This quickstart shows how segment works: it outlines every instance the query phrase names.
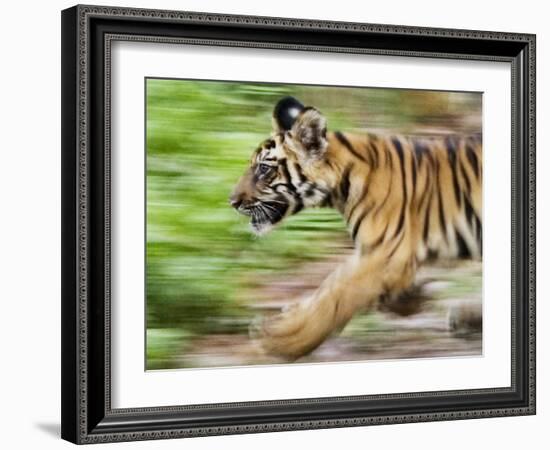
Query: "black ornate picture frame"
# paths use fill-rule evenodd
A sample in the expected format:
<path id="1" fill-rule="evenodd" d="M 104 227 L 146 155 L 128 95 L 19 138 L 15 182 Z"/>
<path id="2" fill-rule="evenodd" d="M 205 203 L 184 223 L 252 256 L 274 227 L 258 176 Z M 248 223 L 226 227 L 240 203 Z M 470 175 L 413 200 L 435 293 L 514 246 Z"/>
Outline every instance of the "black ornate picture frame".
<path id="1" fill-rule="evenodd" d="M 62 12 L 62 437 L 76 444 L 322 428 L 535 414 L 535 35 L 525 34 L 289 19 L 89 6 L 76 6 Z M 110 236 L 110 107 L 111 89 L 110 80 L 111 44 L 115 41 L 133 41 L 192 44 L 309 51 L 509 62 L 511 66 L 512 142 L 512 299 L 511 386 L 483 389 L 300 399 L 125 409 L 113 409 L 111 405 Z"/>

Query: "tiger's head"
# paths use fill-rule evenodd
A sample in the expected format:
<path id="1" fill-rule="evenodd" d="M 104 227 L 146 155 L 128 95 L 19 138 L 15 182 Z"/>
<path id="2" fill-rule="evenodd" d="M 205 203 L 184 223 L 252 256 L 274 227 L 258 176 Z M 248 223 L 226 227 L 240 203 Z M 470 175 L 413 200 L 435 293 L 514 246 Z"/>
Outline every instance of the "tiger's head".
<path id="1" fill-rule="evenodd" d="M 249 216 L 253 231 L 257 234 L 266 233 L 285 218 L 300 211 L 305 207 L 320 206 L 330 201 L 328 185 L 322 178 L 320 169 L 328 146 L 326 126 L 326 119 L 316 108 L 306 107 L 293 97 L 285 97 L 278 102 L 274 109 L 272 123 L 273 130 L 270 138 L 266 139 L 253 153 L 248 167 L 231 194 L 230 203 L 239 213 Z"/>

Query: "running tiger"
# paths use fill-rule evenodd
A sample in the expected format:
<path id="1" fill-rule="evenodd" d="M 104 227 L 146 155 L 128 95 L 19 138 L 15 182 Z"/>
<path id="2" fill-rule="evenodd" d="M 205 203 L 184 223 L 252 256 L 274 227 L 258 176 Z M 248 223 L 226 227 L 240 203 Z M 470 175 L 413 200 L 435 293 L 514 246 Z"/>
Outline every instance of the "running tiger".
<path id="1" fill-rule="evenodd" d="M 333 333 L 342 329 L 355 313 L 372 308 L 382 301 L 390 306 L 412 287 L 418 265 L 427 259 L 440 258 L 482 258 L 482 146 L 480 136 L 448 136 L 429 138 L 327 132 L 327 121 L 318 109 L 304 106 L 293 97 L 284 97 L 275 107 L 272 120 L 273 134 L 254 151 L 249 166 L 232 193 L 230 203 L 238 212 L 249 216 L 254 233 L 263 234 L 285 218 L 309 207 L 333 207 L 343 215 L 355 245 L 354 255 L 333 272 L 319 287 L 311 297 L 263 320 L 255 327 L 261 347 L 269 354 L 293 360 L 311 352 Z"/>

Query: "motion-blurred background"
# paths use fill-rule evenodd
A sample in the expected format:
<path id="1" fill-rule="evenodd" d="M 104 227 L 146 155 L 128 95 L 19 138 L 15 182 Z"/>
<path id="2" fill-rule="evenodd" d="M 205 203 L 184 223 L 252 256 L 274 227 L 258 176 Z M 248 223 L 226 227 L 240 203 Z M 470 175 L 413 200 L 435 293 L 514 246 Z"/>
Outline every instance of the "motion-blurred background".
<path id="1" fill-rule="evenodd" d="M 268 235 L 258 238 L 251 234 L 246 217 L 238 215 L 228 204 L 228 195 L 247 166 L 252 152 L 271 132 L 272 108 L 283 95 L 294 95 L 306 105 L 314 106 L 327 116 L 329 130 L 360 131 L 422 135 L 481 132 L 482 94 L 391 89 L 358 88 L 158 79 L 148 79 L 146 83 L 147 183 L 147 246 L 146 265 L 147 369 L 162 369 L 241 365 L 280 362 L 259 357 L 252 351 L 248 337 L 248 326 L 253 318 L 289 303 L 316 288 L 322 280 L 351 250 L 352 245 L 340 216 L 332 210 L 307 210 L 287 219 Z M 299 362 L 475 355 L 481 352 L 481 333 L 451 333 L 447 326 L 449 310 L 459 303 L 481 301 L 481 264 L 473 262 L 439 264 L 422 270 L 418 277 L 437 280 L 426 285 L 429 296 L 418 314 L 403 318 L 381 311 L 354 318 L 340 336 L 334 337 Z"/>

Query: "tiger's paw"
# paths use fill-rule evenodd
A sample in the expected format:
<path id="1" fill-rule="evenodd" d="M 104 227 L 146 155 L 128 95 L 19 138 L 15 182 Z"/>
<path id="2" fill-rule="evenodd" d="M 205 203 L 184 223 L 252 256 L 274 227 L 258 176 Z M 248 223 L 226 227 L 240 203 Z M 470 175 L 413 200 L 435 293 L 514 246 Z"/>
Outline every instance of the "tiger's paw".
<path id="1" fill-rule="evenodd" d="M 378 308 L 380 311 L 393 313 L 403 317 L 407 317 L 418 313 L 422 311 L 426 302 L 433 299 L 432 292 L 430 292 L 429 286 L 436 280 L 432 278 L 424 278 L 418 280 L 406 290 L 395 296 L 383 296 L 379 299 Z"/>
<path id="2" fill-rule="evenodd" d="M 249 335 L 258 348 L 267 355 L 288 362 L 294 361 L 308 354 L 316 348 L 324 340 L 325 336 L 318 336 L 314 327 L 311 330 L 306 320 L 306 314 L 299 305 L 292 305 L 278 313 L 266 316 L 256 318 L 251 324 L 249 328 Z"/>

